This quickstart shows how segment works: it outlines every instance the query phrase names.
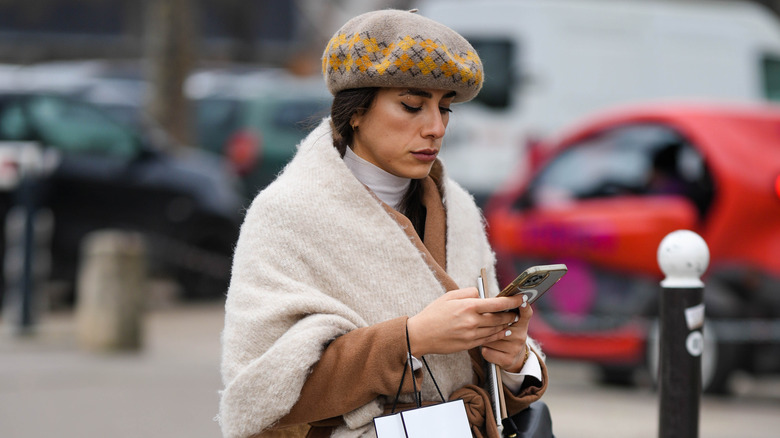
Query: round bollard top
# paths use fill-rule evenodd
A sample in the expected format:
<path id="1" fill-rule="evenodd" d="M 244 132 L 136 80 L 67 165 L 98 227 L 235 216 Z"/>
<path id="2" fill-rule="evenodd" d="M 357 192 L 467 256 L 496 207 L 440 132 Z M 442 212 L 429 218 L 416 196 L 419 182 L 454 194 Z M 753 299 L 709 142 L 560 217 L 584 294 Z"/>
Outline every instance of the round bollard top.
<path id="1" fill-rule="evenodd" d="M 677 230 L 667 235 L 660 243 L 657 254 L 658 263 L 666 278 L 661 282 L 661 286 L 669 288 L 689 288 L 704 287 L 700 277 L 705 273 L 709 263 L 709 249 L 703 238 L 694 232 L 687 230 Z"/>

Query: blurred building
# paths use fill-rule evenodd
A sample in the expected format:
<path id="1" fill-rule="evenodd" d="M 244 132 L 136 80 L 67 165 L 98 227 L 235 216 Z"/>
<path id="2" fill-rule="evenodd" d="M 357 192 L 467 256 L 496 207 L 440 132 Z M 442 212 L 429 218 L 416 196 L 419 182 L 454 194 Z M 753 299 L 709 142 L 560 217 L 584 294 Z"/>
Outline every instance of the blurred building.
<path id="1" fill-rule="evenodd" d="M 183 4 L 190 9 L 187 13 L 194 17 L 193 31 L 198 57 L 203 60 L 248 62 L 278 65 L 293 62 L 299 54 L 316 53 L 315 59 L 332 32 L 350 16 L 373 9 L 391 7 L 406 8 L 413 2 L 408 0 L 263 0 L 255 1 L 233 0 L 186 0 Z M 141 56 L 148 21 L 145 16 L 145 6 L 148 1 L 128 0 L 0 0 L 0 63 L 27 63 L 56 59 L 108 58 L 133 58 Z"/>

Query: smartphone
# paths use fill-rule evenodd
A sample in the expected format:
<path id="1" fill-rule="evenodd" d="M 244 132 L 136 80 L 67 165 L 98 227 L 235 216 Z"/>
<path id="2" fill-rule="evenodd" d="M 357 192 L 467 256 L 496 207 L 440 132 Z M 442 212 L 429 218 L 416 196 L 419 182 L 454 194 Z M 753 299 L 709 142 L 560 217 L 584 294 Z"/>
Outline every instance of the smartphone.
<path id="1" fill-rule="evenodd" d="M 521 293 L 528 296 L 528 303 L 531 304 L 539 298 L 565 275 L 568 267 L 564 264 L 554 264 L 552 265 L 540 265 L 531 267 L 525 270 L 500 292 L 498 296 L 512 296 Z"/>

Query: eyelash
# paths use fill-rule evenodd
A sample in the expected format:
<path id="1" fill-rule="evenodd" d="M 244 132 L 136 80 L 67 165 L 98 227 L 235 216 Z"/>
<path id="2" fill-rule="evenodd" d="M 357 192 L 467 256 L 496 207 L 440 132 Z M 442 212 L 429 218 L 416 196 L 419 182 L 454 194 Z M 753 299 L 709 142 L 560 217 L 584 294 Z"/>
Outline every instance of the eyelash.
<path id="1" fill-rule="evenodd" d="M 421 107 L 416 107 L 408 105 L 407 104 L 402 102 L 404 109 L 410 112 L 415 113 L 421 110 L 423 108 Z M 440 112 L 445 113 L 452 113 L 452 109 L 444 107 L 439 107 Z"/>

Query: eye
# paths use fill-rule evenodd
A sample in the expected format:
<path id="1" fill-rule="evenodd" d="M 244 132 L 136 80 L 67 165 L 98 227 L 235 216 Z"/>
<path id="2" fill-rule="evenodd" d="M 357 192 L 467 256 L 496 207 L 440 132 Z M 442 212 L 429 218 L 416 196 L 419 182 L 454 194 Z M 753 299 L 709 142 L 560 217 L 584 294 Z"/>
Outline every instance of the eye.
<path id="1" fill-rule="evenodd" d="M 420 107 L 414 107 L 402 102 L 402 104 L 405 110 L 412 113 L 415 113 L 421 110 L 422 109 L 421 105 Z"/>
<path id="2" fill-rule="evenodd" d="M 440 111 L 442 114 L 447 113 L 452 113 L 452 109 L 448 107 L 439 107 Z"/>

